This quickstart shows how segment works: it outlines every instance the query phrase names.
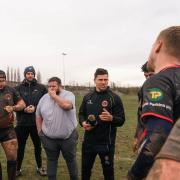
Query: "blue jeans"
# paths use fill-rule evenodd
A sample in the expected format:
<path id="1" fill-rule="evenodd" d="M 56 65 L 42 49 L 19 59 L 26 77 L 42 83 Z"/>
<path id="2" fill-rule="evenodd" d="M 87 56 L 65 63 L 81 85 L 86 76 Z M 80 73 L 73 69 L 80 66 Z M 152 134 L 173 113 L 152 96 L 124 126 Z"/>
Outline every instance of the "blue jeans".
<path id="1" fill-rule="evenodd" d="M 65 160 L 69 171 L 70 177 L 71 180 L 77 180 L 78 178 L 78 173 L 76 157 L 76 149 L 78 137 L 78 134 L 76 130 L 74 130 L 68 139 L 53 139 L 49 138 L 43 134 L 42 130 L 39 135 L 46 153 L 48 162 L 47 163 L 47 171 L 48 179 L 51 180 L 56 180 L 56 177 L 58 160 L 60 153 L 61 152 Z"/>

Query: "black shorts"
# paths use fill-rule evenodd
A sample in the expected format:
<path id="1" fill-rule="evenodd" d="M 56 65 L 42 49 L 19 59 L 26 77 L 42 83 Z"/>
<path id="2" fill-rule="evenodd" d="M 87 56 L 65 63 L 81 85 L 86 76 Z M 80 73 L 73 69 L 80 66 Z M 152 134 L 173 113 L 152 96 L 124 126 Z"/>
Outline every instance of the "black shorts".
<path id="1" fill-rule="evenodd" d="M 4 128 L 0 128 L 0 142 L 4 142 L 12 139 L 16 139 L 16 134 L 14 129 L 15 128 L 11 126 L 11 127 Z"/>

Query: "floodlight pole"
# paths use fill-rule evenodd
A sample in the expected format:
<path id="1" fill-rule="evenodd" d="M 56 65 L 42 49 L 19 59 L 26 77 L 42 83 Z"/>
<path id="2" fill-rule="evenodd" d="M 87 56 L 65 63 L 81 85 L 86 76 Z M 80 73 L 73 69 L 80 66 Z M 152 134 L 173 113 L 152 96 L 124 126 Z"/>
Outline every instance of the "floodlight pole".
<path id="1" fill-rule="evenodd" d="M 62 58 L 63 68 L 63 84 L 65 90 L 65 60 L 64 62 L 65 57 L 67 54 L 63 52 L 62 54 Z"/>

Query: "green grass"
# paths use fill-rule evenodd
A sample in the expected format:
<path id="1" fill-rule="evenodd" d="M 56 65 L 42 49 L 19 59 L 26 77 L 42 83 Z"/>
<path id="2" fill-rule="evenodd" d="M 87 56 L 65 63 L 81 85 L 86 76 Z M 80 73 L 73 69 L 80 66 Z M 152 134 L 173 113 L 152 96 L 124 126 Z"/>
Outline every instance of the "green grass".
<path id="1" fill-rule="evenodd" d="M 116 140 L 115 165 L 115 179 L 118 180 L 124 180 L 126 176 L 127 172 L 131 165 L 135 157 L 135 156 L 132 151 L 132 143 L 135 130 L 136 119 L 137 103 L 137 97 L 132 95 L 123 95 L 121 97 L 124 105 L 126 117 L 126 121 L 124 125 L 122 127 L 118 128 L 118 131 Z M 29 138 L 26 147 L 25 155 L 22 167 L 22 176 L 17 178 L 20 180 L 31 180 L 29 179 L 38 180 L 47 180 L 47 177 L 40 177 L 36 172 L 36 165 L 34 155 L 34 149 L 32 143 L 30 139 Z M 60 156 L 58 167 L 58 171 L 57 178 L 59 180 L 59 179 L 68 180 L 69 178 L 67 168 L 62 156 Z M 97 156 L 92 172 L 92 180 L 101 180 L 103 179 L 102 170 L 99 159 Z M 79 141 L 77 149 L 77 157 L 79 172 L 79 176 L 80 178 L 81 162 L 81 147 L 83 136 L 83 130 L 79 125 L 78 127 L 79 137 Z M 6 171 L 6 159 L 2 148 L 1 147 L 0 154 L 0 160 L 2 164 L 3 172 L 3 179 L 7 180 Z M 77 96 L 76 99 L 77 108 L 77 112 L 78 112 L 79 106 L 82 100 L 82 96 Z M 43 151 L 43 163 L 45 167 L 46 165 L 46 156 L 44 150 Z"/>

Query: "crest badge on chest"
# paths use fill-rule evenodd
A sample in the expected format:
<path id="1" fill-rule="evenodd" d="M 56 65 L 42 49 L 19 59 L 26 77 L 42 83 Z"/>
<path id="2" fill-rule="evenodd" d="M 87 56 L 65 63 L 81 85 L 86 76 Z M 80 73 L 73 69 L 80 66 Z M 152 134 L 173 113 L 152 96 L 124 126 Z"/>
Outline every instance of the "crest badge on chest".
<path id="1" fill-rule="evenodd" d="M 108 105 L 108 101 L 107 100 L 103 100 L 101 104 L 103 108 L 107 107 Z"/>

